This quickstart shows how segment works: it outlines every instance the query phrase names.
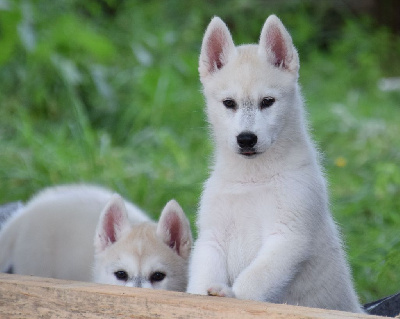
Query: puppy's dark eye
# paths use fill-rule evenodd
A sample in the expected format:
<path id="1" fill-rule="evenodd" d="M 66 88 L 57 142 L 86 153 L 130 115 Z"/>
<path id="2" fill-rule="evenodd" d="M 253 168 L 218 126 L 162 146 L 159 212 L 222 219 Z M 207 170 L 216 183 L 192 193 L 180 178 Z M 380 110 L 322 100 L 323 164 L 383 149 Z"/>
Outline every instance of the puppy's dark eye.
<path id="1" fill-rule="evenodd" d="M 161 272 L 155 272 L 151 275 L 150 280 L 152 282 L 158 282 L 163 280 L 166 276 L 167 275 Z"/>
<path id="2" fill-rule="evenodd" d="M 119 280 L 123 281 L 127 281 L 128 280 L 128 276 L 127 272 L 123 270 L 119 270 L 119 271 L 114 272 L 115 277 Z"/>
<path id="3" fill-rule="evenodd" d="M 226 99 L 222 101 L 224 102 L 223 103 L 226 108 L 231 109 L 235 109 L 236 107 L 236 102 L 234 100 L 230 99 Z"/>
<path id="4" fill-rule="evenodd" d="M 275 101 L 275 98 L 271 97 L 264 97 L 266 98 L 262 98 L 264 99 L 262 100 L 260 105 L 261 109 L 266 108 L 267 108 L 273 105 Z"/>

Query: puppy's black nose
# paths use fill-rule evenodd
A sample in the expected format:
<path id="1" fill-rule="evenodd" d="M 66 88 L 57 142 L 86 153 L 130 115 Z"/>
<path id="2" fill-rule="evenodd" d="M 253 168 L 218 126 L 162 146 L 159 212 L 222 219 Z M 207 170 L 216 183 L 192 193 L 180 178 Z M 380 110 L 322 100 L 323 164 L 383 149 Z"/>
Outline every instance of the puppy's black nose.
<path id="1" fill-rule="evenodd" d="M 242 148 L 251 148 L 255 146 L 257 142 L 257 135 L 253 134 L 255 133 L 247 132 L 241 132 L 237 137 L 237 141 L 238 145 Z"/>

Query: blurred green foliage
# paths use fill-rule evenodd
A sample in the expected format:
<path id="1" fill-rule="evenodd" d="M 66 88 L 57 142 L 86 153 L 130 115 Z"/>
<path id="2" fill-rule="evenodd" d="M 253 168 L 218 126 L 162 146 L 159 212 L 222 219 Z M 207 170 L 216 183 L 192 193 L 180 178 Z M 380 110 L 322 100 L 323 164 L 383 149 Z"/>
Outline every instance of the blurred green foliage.
<path id="1" fill-rule="evenodd" d="M 382 77 L 400 76 L 400 39 L 366 17 L 357 17 L 328 1 L 198 1 L 38 0 L 0 0 L 0 203 L 16 200 L 27 200 L 33 193 L 46 186 L 72 182 L 87 182 L 101 184 L 112 188 L 134 201 L 156 217 L 169 198 L 176 198 L 193 221 L 203 182 L 207 177 L 212 149 L 203 112 L 203 99 L 197 73 L 197 60 L 204 30 L 213 14 L 221 16 L 229 25 L 236 43 L 256 42 L 265 19 L 271 13 L 277 13 L 291 33 L 301 56 L 300 80 L 307 104 L 313 134 L 321 150 L 332 197 L 332 211 L 342 229 L 358 291 L 363 303 L 400 291 L 400 274 L 397 270 L 400 263 L 400 125 L 400 91 L 380 91 L 377 84 Z"/>

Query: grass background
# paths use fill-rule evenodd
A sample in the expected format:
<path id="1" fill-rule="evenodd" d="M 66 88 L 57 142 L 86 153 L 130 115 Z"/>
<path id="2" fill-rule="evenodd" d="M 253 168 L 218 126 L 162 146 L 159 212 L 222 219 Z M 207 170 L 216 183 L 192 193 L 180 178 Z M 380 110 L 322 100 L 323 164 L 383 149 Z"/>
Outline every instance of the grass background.
<path id="1" fill-rule="evenodd" d="M 241 1 L 128 1 L 106 0 L 90 1 L 0 0 L 0 203 L 16 200 L 26 200 L 36 191 L 47 186 L 72 182 L 88 182 L 108 186 L 134 201 L 156 218 L 167 201 L 172 198 L 177 199 L 193 222 L 202 184 L 207 177 L 211 149 L 203 111 L 203 103 L 197 71 L 197 60 L 204 30 L 213 15 L 220 15 L 229 25 L 236 43 L 256 42 L 266 17 L 272 13 L 278 14 L 291 33 L 301 58 L 300 81 L 306 101 L 314 137 L 324 155 L 323 163 L 330 186 L 332 212 L 343 233 L 358 292 L 363 303 L 400 291 L 400 138 L 400 91 L 379 91 L 378 84 L 381 78 L 400 75 L 400 39 L 367 17 L 353 15 L 345 8 L 332 6 L 330 1 L 287 1 L 283 2 Z"/>

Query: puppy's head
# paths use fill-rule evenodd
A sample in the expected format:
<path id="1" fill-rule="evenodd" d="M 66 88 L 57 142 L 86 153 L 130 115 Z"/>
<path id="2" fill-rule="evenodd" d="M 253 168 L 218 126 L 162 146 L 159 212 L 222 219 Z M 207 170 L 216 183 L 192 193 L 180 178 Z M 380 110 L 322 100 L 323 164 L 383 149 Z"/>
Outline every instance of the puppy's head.
<path id="1" fill-rule="evenodd" d="M 291 106 L 295 104 L 299 63 L 298 55 L 289 34 L 281 22 L 276 16 L 272 15 L 266 21 L 262 29 L 258 45 L 246 45 L 235 47 L 230 33 L 224 22 L 218 17 L 213 18 L 204 34 L 199 63 L 199 71 L 207 104 L 207 114 L 212 130 L 218 148 L 225 147 L 249 159 L 263 153 L 278 139 L 282 130 L 291 119 Z"/>
<path id="2" fill-rule="evenodd" d="M 158 224 L 152 223 L 143 223 L 135 225 L 131 225 L 127 218 L 124 203 L 120 197 L 116 196 L 109 203 L 101 215 L 95 239 L 95 257 L 93 273 L 94 281 L 101 283 L 157 289 L 185 291 L 187 282 L 187 265 L 192 242 L 192 237 L 189 223 L 177 201 L 168 202 L 161 214 Z"/>

